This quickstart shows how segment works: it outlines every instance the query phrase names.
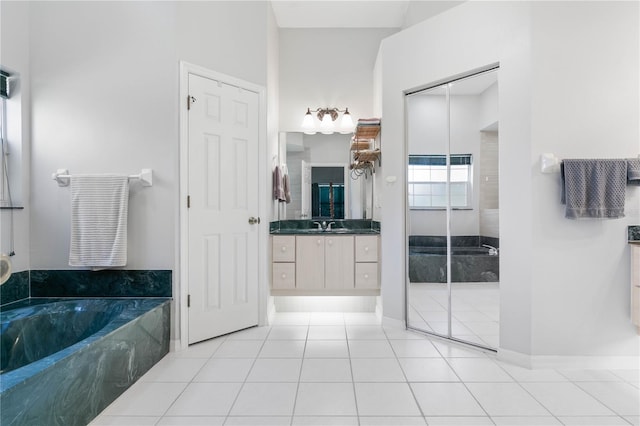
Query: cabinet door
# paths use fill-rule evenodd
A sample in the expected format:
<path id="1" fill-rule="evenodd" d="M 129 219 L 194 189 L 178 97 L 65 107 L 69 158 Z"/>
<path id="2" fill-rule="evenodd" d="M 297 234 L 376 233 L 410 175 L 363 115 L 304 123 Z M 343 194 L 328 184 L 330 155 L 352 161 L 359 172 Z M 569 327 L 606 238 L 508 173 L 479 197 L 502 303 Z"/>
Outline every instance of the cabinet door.
<path id="1" fill-rule="evenodd" d="M 356 263 L 355 268 L 355 287 L 358 289 L 375 289 L 379 288 L 378 277 L 378 263 Z"/>
<path id="2" fill-rule="evenodd" d="M 295 289 L 295 263 L 272 263 L 272 289 Z"/>
<path id="3" fill-rule="evenodd" d="M 325 288 L 330 289 L 354 289 L 354 236 L 325 236 Z"/>
<path id="4" fill-rule="evenodd" d="M 295 262 L 295 236 L 272 236 L 272 260 L 275 262 Z"/>
<path id="5" fill-rule="evenodd" d="M 296 236 L 296 288 L 301 289 L 323 289 L 325 280 L 325 249 L 324 236 Z"/>
<path id="6" fill-rule="evenodd" d="M 379 237 L 376 235 L 357 235 L 355 241 L 355 258 L 356 262 L 378 262 L 378 241 Z"/>

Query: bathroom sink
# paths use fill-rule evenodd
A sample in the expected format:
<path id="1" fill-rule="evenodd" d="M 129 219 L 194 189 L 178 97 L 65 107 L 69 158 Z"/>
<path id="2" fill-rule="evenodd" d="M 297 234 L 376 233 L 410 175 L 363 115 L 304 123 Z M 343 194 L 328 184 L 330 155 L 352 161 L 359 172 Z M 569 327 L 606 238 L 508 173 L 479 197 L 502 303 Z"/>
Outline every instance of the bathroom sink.
<path id="1" fill-rule="evenodd" d="M 297 230 L 298 233 L 305 234 L 338 234 L 349 233 L 353 232 L 352 230 L 344 228 L 338 228 L 329 230 L 329 229 L 324 230 L 320 229 L 312 228 L 314 229 L 303 229 Z"/>

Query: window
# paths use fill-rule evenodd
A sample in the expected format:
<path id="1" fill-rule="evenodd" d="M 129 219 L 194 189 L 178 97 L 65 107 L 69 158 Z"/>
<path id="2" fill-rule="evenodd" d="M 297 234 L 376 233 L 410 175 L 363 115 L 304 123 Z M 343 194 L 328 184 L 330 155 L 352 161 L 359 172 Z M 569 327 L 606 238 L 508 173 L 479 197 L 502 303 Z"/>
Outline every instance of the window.
<path id="1" fill-rule="evenodd" d="M 340 183 L 334 184 L 329 184 L 321 183 L 312 185 L 312 217 L 338 219 L 345 219 L 344 210 L 344 184 Z"/>
<path id="2" fill-rule="evenodd" d="M 409 205 L 411 209 L 442 209 L 447 207 L 447 168 L 445 155 L 409 155 L 408 178 Z M 467 154 L 450 155 L 450 185 L 451 207 L 460 209 L 471 208 L 472 202 L 472 154 Z"/>
<path id="3" fill-rule="evenodd" d="M 0 203 L 4 204 L 8 203 L 7 178 L 8 173 L 7 166 L 7 146 L 6 123 L 6 99 L 0 95 L 0 142 L 1 146 L 0 171 Z"/>
<path id="4" fill-rule="evenodd" d="M 0 207 L 17 207 L 22 199 L 20 181 L 22 156 L 21 141 L 21 100 L 20 87 L 18 83 L 18 73 L 9 72 L 0 65 L 0 145 L 1 150 L 0 163 Z"/>

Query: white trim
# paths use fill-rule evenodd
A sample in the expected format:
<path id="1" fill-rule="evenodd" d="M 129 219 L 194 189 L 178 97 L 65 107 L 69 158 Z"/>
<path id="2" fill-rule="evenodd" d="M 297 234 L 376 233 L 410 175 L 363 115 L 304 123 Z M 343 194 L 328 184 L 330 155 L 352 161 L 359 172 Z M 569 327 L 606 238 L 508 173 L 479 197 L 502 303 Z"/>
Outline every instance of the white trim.
<path id="1" fill-rule="evenodd" d="M 640 364 L 640 357 L 628 356 L 547 356 L 545 355 L 533 356 L 505 349 L 498 349 L 498 360 L 530 369 L 607 369 L 611 370 L 622 369 L 637 369 Z"/>
<path id="2" fill-rule="evenodd" d="M 176 315 L 180 320 L 180 337 L 177 341 L 180 349 L 186 349 L 188 345 L 188 318 L 186 306 L 187 295 L 188 271 L 186 264 L 188 260 L 188 219 L 186 202 L 188 191 L 188 116 L 186 104 L 188 93 L 189 74 L 193 74 L 257 93 L 259 97 L 259 142 L 258 157 L 259 195 L 258 216 L 263 219 L 258 236 L 258 311 L 259 325 L 267 324 L 268 306 L 267 243 L 269 222 L 267 218 L 269 210 L 267 194 L 268 192 L 266 175 L 267 131 L 267 113 L 266 88 L 261 86 L 196 65 L 180 60 L 179 109 L 180 140 L 179 161 L 179 233 L 180 249 L 178 265 L 179 287 L 176 303 Z"/>
<path id="3" fill-rule="evenodd" d="M 406 330 L 406 325 L 405 321 L 393 318 L 387 317 L 383 315 L 381 315 L 381 325 L 384 327 L 400 329 Z"/>

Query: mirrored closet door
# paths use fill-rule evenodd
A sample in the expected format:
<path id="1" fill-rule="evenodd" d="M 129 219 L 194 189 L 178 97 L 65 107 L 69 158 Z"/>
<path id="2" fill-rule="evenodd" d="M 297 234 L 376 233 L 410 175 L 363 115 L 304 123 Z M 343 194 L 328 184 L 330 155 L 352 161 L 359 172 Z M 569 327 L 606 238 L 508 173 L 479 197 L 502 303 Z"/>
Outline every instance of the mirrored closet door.
<path id="1" fill-rule="evenodd" d="M 494 68 L 406 94 L 407 174 L 407 251 L 408 255 L 406 320 L 409 328 L 489 349 L 496 349 L 499 344 L 499 261 L 498 134 L 498 71 Z"/>

